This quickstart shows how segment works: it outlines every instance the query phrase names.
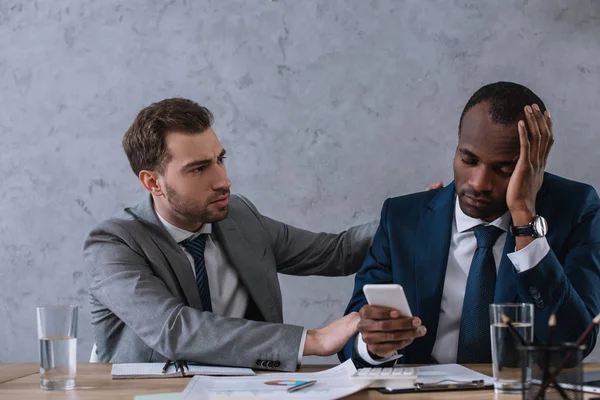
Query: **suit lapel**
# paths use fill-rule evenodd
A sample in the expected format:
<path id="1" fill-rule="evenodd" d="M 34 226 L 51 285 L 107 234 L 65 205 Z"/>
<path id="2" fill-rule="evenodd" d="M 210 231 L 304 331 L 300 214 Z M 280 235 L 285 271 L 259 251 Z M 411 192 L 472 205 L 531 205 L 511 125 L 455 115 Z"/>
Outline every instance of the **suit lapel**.
<path id="1" fill-rule="evenodd" d="M 189 306 L 202 310 L 201 302 L 196 284 L 195 278 L 188 259 L 183 251 L 167 231 L 162 224 L 155 213 L 151 196 L 149 195 L 146 201 L 131 209 L 126 209 L 127 212 L 134 215 L 143 222 L 152 234 L 150 237 L 167 259 L 170 267 L 173 271 L 188 302 Z"/>
<path id="2" fill-rule="evenodd" d="M 233 219 L 229 217 L 228 218 L 213 225 L 218 240 L 222 245 L 230 261 L 237 272 L 239 277 L 265 319 L 271 322 L 281 321 L 282 317 L 276 305 L 280 303 L 280 299 L 273 298 L 273 290 L 272 283 L 269 279 L 270 275 L 261 258 L 255 249 L 253 249 L 248 240 Z"/>
<path id="3" fill-rule="evenodd" d="M 428 330 L 428 334 L 421 341 L 419 353 L 424 354 L 431 354 L 437 333 L 441 303 L 450 244 L 454 211 L 454 199 L 455 195 L 454 182 L 440 190 L 433 199 L 420 210 L 420 214 L 415 243 L 417 250 L 415 256 L 415 264 L 416 290 L 418 301 L 418 307 L 415 314 L 419 316 Z"/>

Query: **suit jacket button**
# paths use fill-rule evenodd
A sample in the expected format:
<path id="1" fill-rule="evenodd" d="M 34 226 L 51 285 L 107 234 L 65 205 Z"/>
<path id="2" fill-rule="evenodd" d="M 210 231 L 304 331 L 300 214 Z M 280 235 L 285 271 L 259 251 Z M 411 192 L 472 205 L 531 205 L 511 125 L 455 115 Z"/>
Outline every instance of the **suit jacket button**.
<path id="1" fill-rule="evenodd" d="M 262 362 L 262 361 L 261 359 L 257 359 L 255 363 L 256 363 L 257 366 L 261 366 Z"/>
<path id="2" fill-rule="evenodd" d="M 530 294 L 531 294 L 535 296 L 535 294 L 539 294 L 539 292 L 536 287 L 532 286 L 529 289 Z"/>
<path id="3" fill-rule="evenodd" d="M 281 367 L 279 366 L 281 365 L 279 361 L 275 361 L 273 365 L 274 365 L 275 368 Z"/>
<path id="4" fill-rule="evenodd" d="M 274 366 L 274 362 L 272 361 L 268 361 L 267 365 L 269 369 L 270 368 L 273 368 Z"/>
<path id="5" fill-rule="evenodd" d="M 542 308 L 546 307 L 545 306 L 545 304 L 543 300 L 542 300 L 538 302 L 536 302 L 536 307 L 541 309 Z"/>
<path id="6" fill-rule="evenodd" d="M 263 359 L 261 366 L 266 368 L 268 365 L 268 361 L 264 360 Z"/>

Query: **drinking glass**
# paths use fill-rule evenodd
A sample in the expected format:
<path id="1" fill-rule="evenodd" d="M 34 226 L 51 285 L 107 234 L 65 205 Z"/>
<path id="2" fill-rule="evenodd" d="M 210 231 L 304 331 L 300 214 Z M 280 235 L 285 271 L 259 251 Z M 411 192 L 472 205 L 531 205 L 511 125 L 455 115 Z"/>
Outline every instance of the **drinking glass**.
<path id="1" fill-rule="evenodd" d="M 37 321 L 40 357 L 40 373 L 41 379 L 40 388 L 48 390 L 70 390 L 75 388 L 78 310 L 77 306 L 43 306 L 37 308 Z"/>

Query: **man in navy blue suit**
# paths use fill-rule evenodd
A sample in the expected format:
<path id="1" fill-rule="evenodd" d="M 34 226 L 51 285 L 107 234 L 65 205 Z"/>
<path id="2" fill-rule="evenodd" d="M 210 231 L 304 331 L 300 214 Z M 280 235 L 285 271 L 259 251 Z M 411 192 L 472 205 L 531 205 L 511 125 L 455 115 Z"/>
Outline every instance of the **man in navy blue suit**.
<path id="1" fill-rule="evenodd" d="M 401 356 L 401 363 L 491 363 L 489 324 L 489 304 L 509 302 L 531 303 L 535 305 L 534 329 L 536 338 L 547 338 L 549 316 L 554 313 L 558 322 L 556 336 L 557 341 L 575 341 L 600 310 L 600 200 L 593 187 L 543 172 L 553 141 L 552 120 L 541 99 L 530 90 L 515 83 L 499 82 L 482 87 L 468 101 L 460 118 L 457 147 L 454 159 L 454 182 L 441 189 L 388 199 L 383 206 L 380 225 L 361 269 L 356 276 L 354 293 L 346 312 L 360 311 L 359 334 L 350 340 L 340 354 L 342 360 L 351 358 L 359 365 L 389 365 Z M 408 318 L 389 308 L 367 305 L 362 289 L 364 284 L 398 283 L 403 286 L 414 317 Z M 597 331 L 586 342 L 588 353 L 594 348 Z"/>

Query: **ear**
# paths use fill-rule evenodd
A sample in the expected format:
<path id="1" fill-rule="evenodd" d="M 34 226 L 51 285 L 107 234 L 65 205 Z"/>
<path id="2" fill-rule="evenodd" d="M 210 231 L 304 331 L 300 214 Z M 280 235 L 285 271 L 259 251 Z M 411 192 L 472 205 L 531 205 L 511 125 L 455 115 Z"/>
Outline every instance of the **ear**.
<path id="1" fill-rule="evenodd" d="M 139 173 L 138 177 L 144 188 L 154 196 L 162 196 L 163 194 L 158 174 L 154 171 L 143 170 Z"/>

